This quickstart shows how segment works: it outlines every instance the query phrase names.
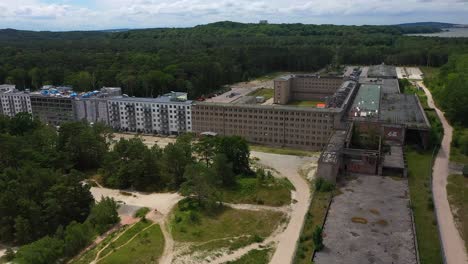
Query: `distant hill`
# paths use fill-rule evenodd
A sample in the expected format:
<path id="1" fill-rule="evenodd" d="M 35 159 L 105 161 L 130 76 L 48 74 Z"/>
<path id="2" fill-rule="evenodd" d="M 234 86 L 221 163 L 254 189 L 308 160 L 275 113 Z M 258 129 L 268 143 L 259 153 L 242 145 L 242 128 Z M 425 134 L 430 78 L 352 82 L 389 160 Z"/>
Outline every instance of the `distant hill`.
<path id="1" fill-rule="evenodd" d="M 409 23 L 397 24 L 397 26 L 404 27 L 430 27 L 442 29 L 443 28 L 450 28 L 455 26 L 456 24 L 449 23 L 435 22 L 416 22 L 414 23 Z"/>

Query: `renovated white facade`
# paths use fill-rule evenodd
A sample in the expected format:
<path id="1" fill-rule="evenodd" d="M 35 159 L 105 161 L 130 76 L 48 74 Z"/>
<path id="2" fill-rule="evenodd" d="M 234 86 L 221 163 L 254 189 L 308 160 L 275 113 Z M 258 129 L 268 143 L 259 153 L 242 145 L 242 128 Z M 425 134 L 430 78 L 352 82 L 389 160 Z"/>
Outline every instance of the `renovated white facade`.
<path id="1" fill-rule="evenodd" d="M 168 135 L 173 134 L 178 134 L 192 131 L 191 101 L 182 101 L 176 100 L 170 96 L 166 95 L 156 98 L 137 98 L 131 97 L 113 98 L 108 100 L 108 106 L 110 125 L 115 129 L 126 131 L 148 133 L 164 134 Z"/>
<path id="2" fill-rule="evenodd" d="M 19 113 L 23 112 L 32 113 L 31 102 L 30 98 L 28 93 L 18 92 L 13 86 L 7 85 L 1 85 L 0 90 L 0 114 L 12 117 Z"/>

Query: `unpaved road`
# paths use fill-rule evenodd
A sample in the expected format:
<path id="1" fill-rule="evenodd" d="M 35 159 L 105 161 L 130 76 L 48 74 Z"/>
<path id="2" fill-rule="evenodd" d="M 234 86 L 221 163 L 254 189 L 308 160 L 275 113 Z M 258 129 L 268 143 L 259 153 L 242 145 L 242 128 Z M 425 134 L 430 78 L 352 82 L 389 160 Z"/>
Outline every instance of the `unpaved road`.
<path id="1" fill-rule="evenodd" d="M 445 253 L 447 264 L 459 264 L 468 263 L 468 259 L 464 243 L 456 226 L 447 197 L 446 187 L 447 183 L 447 178 L 450 172 L 449 165 L 449 155 L 453 129 L 447 121 L 442 111 L 435 106 L 431 93 L 424 85 L 421 81 L 417 83 L 424 89 L 428 99 L 428 105 L 436 110 L 444 129 L 444 136 L 433 167 L 433 184 L 432 188 L 437 215 L 438 224 Z"/>
<path id="2" fill-rule="evenodd" d="M 313 160 L 311 157 L 302 157 L 258 152 L 252 151 L 250 156 L 259 158 L 261 163 L 275 169 L 282 175 L 289 179 L 290 182 L 294 185 L 295 189 L 292 196 L 297 202 L 292 204 L 290 219 L 286 229 L 282 233 L 277 236 L 278 244 L 275 252 L 269 264 L 287 264 L 292 262 L 295 254 L 296 246 L 296 242 L 298 241 L 300 234 L 310 202 L 311 196 L 309 184 L 306 181 L 298 172 L 298 171 L 304 164 Z"/>

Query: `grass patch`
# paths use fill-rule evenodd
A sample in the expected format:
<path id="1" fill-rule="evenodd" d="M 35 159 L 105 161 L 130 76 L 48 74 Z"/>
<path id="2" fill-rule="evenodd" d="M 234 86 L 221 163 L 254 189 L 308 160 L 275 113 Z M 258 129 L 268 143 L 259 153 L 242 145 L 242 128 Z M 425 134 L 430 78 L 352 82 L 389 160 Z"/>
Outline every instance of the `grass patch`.
<path id="1" fill-rule="evenodd" d="M 110 244 L 106 249 L 101 252 L 100 257 L 104 256 L 115 249 L 124 244 L 130 239 L 138 233 L 144 229 L 151 225 L 152 222 L 148 221 L 140 221 L 128 229 L 125 233 L 116 240 L 112 242 L 110 242 Z"/>
<path id="2" fill-rule="evenodd" d="M 269 263 L 273 249 L 271 248 L 268 248 L 264 249 L 255 249 L 250 251 L 246 254 L 240 258 L 234 261 L 226 262 L 229 264 L 265 264 Z"/>
<path id="3" fill-rule="evenodd" d="M 406 153 L 409 173 L 408 177 L 410 194 L 412 205 L 412 210 L 414 215 L 416 228 L 417 238 L 421 263 L 422 264 L 442 263 L 441 251 L 438 229 L 432 202 L 430 179 L 432 163 L 432 151 L 420 152 L 410 148 L 407 148 Z"/>
<path id="4" fill-rule="evenodd" d="M 204 251 L 222 247 L 230 247 L 231 243 L 235 243 L 236 238 L 230 243 L 220 242 L 230 240 L 231 238 L 244 237 L 254 237 L 257 242 L 262 240 L 270 235 L 286 217 L 282 212 L 238 210 L 226 207 L 219 208 L 214 211 L 208 211 L 201 208 L 195 201 L 188 199 L 183 199 L 177 206 L 171 215 L 169 224 L 174 240 L 180 242 L 193 242 L 195 246 L 205 243 L 203 247 Z M 238 243 L 235 247 L 241 247 L 250 244 L 252 240 L 244 240 L 244 243 Z M 218 240 L 219 243 L 210 243 Z"/>
<path id="5" fill-rule="evenodd" d="M 288 105 L 303 107 L 312 107 L 316 108 L 317 106 L 317 104 L 321 104 L 325 103 L 322 101 L 318 101 L 308 100 L 306 101 L 293 101 L 288 103 Z"/>
<path id="6" fill-rule="evenodd" d="M 276 147 L 267 146 L 261 145 L 250 144 L 250 150 L 254 151 L 270 153 L 277 154 L 285 155 L 304 156 L 312 156 L 317 155 L 317 152 L 315 152 L 304 150 L 290 148 Z"/>
<path id="7" fill-rule="evenodd" d="M 147 207 L 143 207 L 141 208 L 136 211 L 134 216 L 138 218 L 144 218 L 150 211 L 151 210 Z"/>
<path id="8" fill-rule="evenodd" d="M 332 199 L 332 192 L 323 192 L 315 191 L 312 198 L 311 204 L 307 213 L 306 218 L 302 232 L 298 243 L 298 247 L 296 251 L 296 255 L 294 259 L 294 264 L 311 263 L 311 259 L 313 252 L 315 248 L 313 240 L 313 232 L 317 226 L 322 226 L 327 209 L 331 199 Z"/>
<path id="9" fill-rule="evenodd" d="M 420 69 L 423 73 L 425 78 L 431 79 L 439 75 L 440 68 L 431 67 L 419 66 Z"/>
<path id="10" fill-rule="evenodd" d="M 455 126 L 454 128 L 452 141 L 450 155 L 450 161 L 463 164 L 468 164 L 468 155 L 465 155 L 463 150 L 465 150 L 465 153 L 468 146 L 468 129 L 459 126 Z"/>
<path id="11" fill-rule="evenodd" d="M 103 241 L 84 253 L 80 257 L 76 259 L 71 261 L 70 263 L 75 264 L 88 264 L 92 262 L 95 258 L 96 254 L 103 248 L 110 243 L 113 239 L 126 230 L 127 230 L 128 226 L 125 226 L 106 237 Z"/>
<path id="12" fill-rule="evenodd" d="M 113 252 L 108 256 L 104 258 L 97 263 L 107 264 L 128 263 L 156 263 L 161 256 L 163 252 L 165 241 L 161 229 L 159 225 L 155 224 L 147 229 L 141 233 L 130 242 L 121 248 Z"/>
<path id="13" fill-rule="evenodd" d="M 465 242 L 465 247 L 468 248 L 468 178 L 461 175 L 450 175 L 448 178 L 447 191 L 448 195 L 448 199 L 453 212 L 454 217 L 457 223 L 457 227 L 459 230 L 462 237 Z"/>
<path id="14" fill-rule="evenodd" d="M 273 97 L 274 95 L 274 89 L 264 88 L 260 88 L 248 94 L 248 96 L 253 96 L 257 97 L 258 96 L 262 96 L 267 100 Z"/>
<path id="15" fill-rule="evenodd" d="M 291 194 L 292 184 L 286 179 L 270 178 L 265 180 L 265 182 L 260 183 L 257 178 L 238 178 L 236 187 L 221 190 L 221 194 L 224 202 L 235 203 L 257 204 L 275 206 L 281 206 L 290 204 L 291 200 Z"/>

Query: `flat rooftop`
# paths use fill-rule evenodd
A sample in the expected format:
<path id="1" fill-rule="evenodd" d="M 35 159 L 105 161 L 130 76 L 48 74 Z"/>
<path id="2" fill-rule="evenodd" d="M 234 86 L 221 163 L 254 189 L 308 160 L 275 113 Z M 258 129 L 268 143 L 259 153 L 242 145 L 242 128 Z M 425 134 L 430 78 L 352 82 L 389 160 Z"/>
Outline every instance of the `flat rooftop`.
<path id="1" fill-rule="evenodd" d="M 343 130 L 336 130 L 331 137 L 324 150 L 320 156 L 319 161 L 321 163 L 331 163 L 335 164 L 338 162 L 338 158 L 344 146 L 345 141 L 347 136 L 347 132 Z"/>
<path id="2" fill-rule="evenodd" d="M 367 77 L 376 78 L 397 78 L 397 75 L 396 68 L 393 66 L 382 64 L 378 65 L 370 66 L 368 71 L 367 73 Z"/>
<path id="3" fill-rule="evenodd" d="M 366 117 L 370 118 L 375 117 L 378 115 L 380 103 L 380 98 L 381 86 L 374 84 L 365 84 L 361 85 L 352 105 L 351 112 L 354 117 Z"/>
<path id="4" fill-rule="evenodd" d="M 430 124 L 425 115 L 422 107 L 416 95 L 408 94 L 383 94 L 381 102 L 379 120 L 387 123 L 400 124 L 404 124 L 408 126 L 408 128 L 426 129 L 430 129 Z"/>

